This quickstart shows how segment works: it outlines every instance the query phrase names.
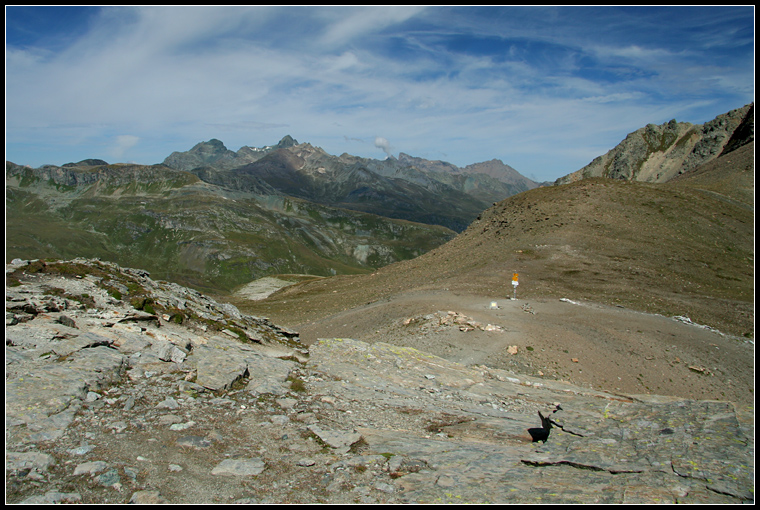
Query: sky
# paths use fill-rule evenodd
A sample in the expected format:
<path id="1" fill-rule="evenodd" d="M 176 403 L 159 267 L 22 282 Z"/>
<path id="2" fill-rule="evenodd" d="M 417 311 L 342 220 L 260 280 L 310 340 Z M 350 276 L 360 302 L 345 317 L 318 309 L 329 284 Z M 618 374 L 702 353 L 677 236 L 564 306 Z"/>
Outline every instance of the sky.
<path id="1" fill-rule="evenodd" d="M 650 123 L 661 124 L 672 120 L 700 124 L 754 101 L 754 7 L 537 7 L 397 6 L 59 7 L 6 6 L 6 160 L 35 167 L 97 158 L 110 162 L 160 163 L 174 151 L 187 151 L 199 142 L 217 138 L 229 149 L 275 145 L 285 134 L 336 155 L 346 153 L 378 160 L 401 153 L 462 166 L 497 158 L 535 181 L 551 181 L 577 170 L 616 146 L 626 135 Z"/>

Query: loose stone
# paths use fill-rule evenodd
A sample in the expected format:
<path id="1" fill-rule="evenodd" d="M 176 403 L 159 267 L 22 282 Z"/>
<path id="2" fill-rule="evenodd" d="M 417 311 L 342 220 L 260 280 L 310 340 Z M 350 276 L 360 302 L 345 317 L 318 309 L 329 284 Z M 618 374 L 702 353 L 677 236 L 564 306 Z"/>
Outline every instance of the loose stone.
<path id="1" fill-rule="evenodd" d="M 103 471 L 108 468 L 107 462 L 101 461 L 93 461 L 91 462 L 86 462 L 77 466 L 74 471 L 73 475 L 88 474 L 94 474 Z"/>
<path id="2" fill-rule="evenodd" d="M 260 458 L 253 458 L 251 459 L 227 459 L 219 463 L 211 472 L 212 475 L 239 476 L 255 476 L 263 472 L 266 467 L 265 463 Z"/>

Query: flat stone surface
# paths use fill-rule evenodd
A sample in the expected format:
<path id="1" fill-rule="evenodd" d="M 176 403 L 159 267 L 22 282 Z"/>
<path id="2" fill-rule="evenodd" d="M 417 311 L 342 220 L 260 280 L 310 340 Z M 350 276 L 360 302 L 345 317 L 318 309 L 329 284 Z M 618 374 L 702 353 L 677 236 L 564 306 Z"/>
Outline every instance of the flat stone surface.
<path id="1" fill-rule="evenodd" d="M 197 376 L 196 383 L 213 391 L 229 389 L 235 381 L 242 378 L 247 373 L 247 362 L 241 358 L 241 351 L 235 346 L 219 345 L 215 344 L 197 347 L 193 354 L 197 368 Z"/>
<path id="2" fill-rule="evenodd" d="M 33 504 L 37 505 L 48 504 L 58 504 L 65 503 L 72 504 L 81 503 L 82 499 L 80 494 L 75 492 L 69 493 L 65 493 L 57 491 L 49 491 L 44 494 L 32 496 L 21 502 L 23 504 Z"/>
<path id="3" fill-rule="evenodd" d="M 263 472 L 266 467 L 265 463 L 261 459 L 255 458 L 250 459 L 227 459 L 219 463 L 211 472 L 212 475 L 239 476 L 255 476 Z"/>
<path id="4" fill-rule="evenodd" d="M 311 363 L 325 373 L 351 380 L 352 385 L 331 385 L 332 392 L 348 399 L 369 398 L 353 385 L 373 390 L 373 399 L 390 401 L 389 395 L 395 395 L 395 403 L 452 413 L 439 429 L 441 438 L 398 431 L 366 428 L 357 429 L 369 448 L 367 453 L 418 459 L 425 468 L 394 479 L 404 489 L 400 498 L 409 503 L 463 502 L 603 503 L 712 502 L 728 496 L 740 502 L 753 500 L 753 455 L 732 403 L 620 396 L 524 378 L 516 378 L 502 371 L 473 367 L 463 367 L 411 349 L 376 343 L 371 345 L 348 339 L 331 339 L 311 347 Z M 533 443 L 526 429 L 542 425 L 534 414 L 488 412 L 466 401 L 490 396 L 515 394 L 515 389 L 525 400 L 536 403 L 554 424 L 546 442 Z M 414 401 L 408 398 L 413 389 L 430 388 Z"/>
<path id="5" fill-rule="evenodd" d="M 176 440 L 176 445 L 181 446 L 199 449 L 211 447 L 212 442 L 205 437 L 194 435 L 190 435 L 181 437 Z"/>
<path id="6" fill-rule="evenodd" d="M 141 490 L 133 493 L 128 503 L 141 505 L 144 504 L 162 504 L 167 503 L 166 499 L 161 495 L 159 491 L 151 490 Z"/>
<path id="7" fill-rule="evenodd" d="M 45 471 L 51 466 L 55 464 L 55 460 L 51 455 L 33 451 L 29 452 L 22 452 L 6 451 L 6 470 L 37 469 L 35 470 Z"/>
<path id="8" fill-rule="evenodd" d="M 360 440 L 362 435 L 357 432 L 351 431 L 326 430 L 316 425 L 311 425 L 307 428 L 318 436 L 321 440 L 333 448 L 338 448 L 349 447 Z"/>
<path id="9" fill-rule="evenodd" d="M 73 475 L 88 474 L 93 474 L 101 472 L 108 468 L 108 464 L 103 461 L 90 461 L 92 462 L 87 462 L 77 465 L 74 471 Z"/>

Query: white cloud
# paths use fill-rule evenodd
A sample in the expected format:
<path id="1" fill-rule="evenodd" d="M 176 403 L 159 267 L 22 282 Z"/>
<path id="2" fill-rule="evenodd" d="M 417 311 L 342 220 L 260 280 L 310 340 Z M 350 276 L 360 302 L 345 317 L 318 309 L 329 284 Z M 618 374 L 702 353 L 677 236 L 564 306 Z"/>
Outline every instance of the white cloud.
<path id="1" fill-rule="evenodd" d="M 592 46 L 588 48 L 594 52 L 597 56 L 609 59 L 626 59 L 639 62 L 652 62 L 675 57 L 674 53 L 661 48 L 644 48 L 638 45 L 623 46 L 625 47 L 615 46 Z M 684 51 L 679 53 L 683 55 Z"/>
<path id="2" fill-rule="evenodd" d="M 386 138 L 380 137 L 376 137 L 374 143 L 375 147 L 379 148 L 385 152 L 388 157 L 392 156 L 390 144 Z"/>
<path id="3" fill-rule="evenodd" d="M 108 152 L 114 158 L 122 158 L 127 151 L 133 147 L 140 141 L 139 137 L 132 135 L 118 135 L 115 139 L 114 144 L 110 148 Z"/>

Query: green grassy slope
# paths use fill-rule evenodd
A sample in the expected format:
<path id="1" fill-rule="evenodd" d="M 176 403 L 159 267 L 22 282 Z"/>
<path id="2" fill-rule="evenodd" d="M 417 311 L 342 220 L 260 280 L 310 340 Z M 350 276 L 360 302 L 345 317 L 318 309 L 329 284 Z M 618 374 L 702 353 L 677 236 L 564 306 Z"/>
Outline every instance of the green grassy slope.
<path id="1" fill-rule="evenodd" d="M 204 183 L 191 174 L 163 168 L 112 166 L 65 173 L 48 169 L 48 173 L 6 166 L 6 259 L 98 257 L 125 266 L 146 269 L 156 278 L 169 280 L 211 292 L 226 292 L 238 285 L 269 274 L 294 273 L 325 275 L 368 272 L 379 266 L 419 255 L 451 238 L 454 233 L 442 227 L 417 224 L 323 206 L 283 196 L 261 196 L 227 190 Z"/>

